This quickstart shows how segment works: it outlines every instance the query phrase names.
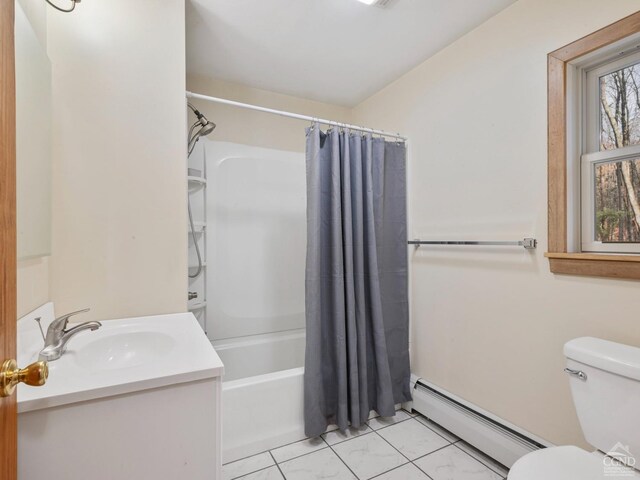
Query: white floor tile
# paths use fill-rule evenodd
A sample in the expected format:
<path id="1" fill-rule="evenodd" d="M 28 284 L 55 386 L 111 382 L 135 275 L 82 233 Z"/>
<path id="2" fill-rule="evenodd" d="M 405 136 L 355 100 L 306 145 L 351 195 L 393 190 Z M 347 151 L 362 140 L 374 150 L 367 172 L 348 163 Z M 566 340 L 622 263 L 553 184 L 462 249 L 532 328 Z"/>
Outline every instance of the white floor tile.
<path id="1" fill-rule="evenodd" d="M 407 459 L 404 457 L 383 439 L 379 436 L 372 432 L 344 442 L 336 445 L 333 448 L 340 457 L 361 480 L 370 478 L 399 466 L 407 462 Z"/>
<path id="2" fill-rule="evenodd" d="M 321 437 L 317 437 L 312 439 L 307 439 L 272 450 L 271 452 L 277 463 L 283 462 L 302 455 L 307 454 L 320 449 L 328 447 L 326 442 Z"/>
<path id="3" fill-rule="evenodd" d="M 430 480 L 427 475 L 420 470 L 413 464 L 410 463 L 385 473 L 375 478 L 374 480 Z"/>
<path id="4" fill-rule="evenodd" d="M 414 460 L 422 456 L 444 447 L 451 443 L 424 425 L 414 419 L 411 419 L 379 430 L 378 433 L 410 460 Z"/>
<path id="5" fill-rule="evenodd" d="M 334 445 L 341 442 L 348 440 L 351 438 L 356 437 L 365 433 L 371 432 L 371 430 L 366 424 L 358 428 L 349 427 L 344 433 L 338 430 L 323 434 L 323 437 L 329 445 Z"/>
<path id="6" fill-rule="evenodd" d="M 422 423 L 427 426 L 446 439 L 452 443 L 458 441 L 459 439 L 457 436 L 428 419 L 420 415 L 419 415 L 414 418 Z"/>
<path id="7" fill-rule="evenodd" d="M 464 452 L 453 445 L 450 446 L 423 457 L 415 461 L 416 465 L 434 480 L 502 480 L 502 477 L 474 458 Z"/>
<path id="8" fill-rule="evenodd" d="M 279 465 L 287 480 L 319 480 L 323 479 L 340 480 L 357 480 L 356 478 L 332 450 L 327 448 L 319 451 L 290 460 Z"/>
<path id="9" fill-rule="evenodd" d="M 486 455 L 472 446 L 463 441 L 459 441 L 461 442 L 456 443 L 456 446 L 475 458 L 486 465 L 494 471 L 504 477 L 506 477 L 508 473 L 508 469 L 498 462 L 491 458 Z"/>
<path id="10" fill-rule="evenodd" d="M 267 452 L 259 454 L 227 464 L 222 466 L 222 474 L 223 480 L 229 480 L 237 478 L 259 470 L 275 464 L 271 455 Z"/>
<path id="11" fill-rule="evenodd" d="M 272 466 L 254 473 L 241 477 L 237 480 L 284 480 L 284 478 L 280 472 L 277 466 Z"/>
<path id="12" fill-rule="evenodd" d="M 369 420 L 369 425 L 373 430 L 377 430 L 386 426 L 392 425 L 401 421 L 411 418 L 409 414 L 402 410 L 397 410 L 394 417 L 379 417 Z"/>

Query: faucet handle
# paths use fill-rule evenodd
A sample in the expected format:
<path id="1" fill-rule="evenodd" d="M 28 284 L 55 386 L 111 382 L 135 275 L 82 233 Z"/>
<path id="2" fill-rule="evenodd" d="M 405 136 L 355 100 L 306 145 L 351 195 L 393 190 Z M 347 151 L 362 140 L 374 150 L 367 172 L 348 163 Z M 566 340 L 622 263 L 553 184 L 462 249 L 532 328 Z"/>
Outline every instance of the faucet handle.
<path id="1" fill-rule="evenodd" d="M 43 341 L 47 342 L 46 341 L 45 333 L 44 332 L 41 323 L 41 317 L 36 317 L 34 320 L 38 325 Z"/>
<path id="2" fill-rule="evenodd" d="M 90 311 L 91 309 L 87 308 L 81 310 L 75 311 L 61 316 L 57 318 L 52 322 L 51 326 L 55 326 L 55 328 L 65 329 L 69 318 L 76 315 Z"/>

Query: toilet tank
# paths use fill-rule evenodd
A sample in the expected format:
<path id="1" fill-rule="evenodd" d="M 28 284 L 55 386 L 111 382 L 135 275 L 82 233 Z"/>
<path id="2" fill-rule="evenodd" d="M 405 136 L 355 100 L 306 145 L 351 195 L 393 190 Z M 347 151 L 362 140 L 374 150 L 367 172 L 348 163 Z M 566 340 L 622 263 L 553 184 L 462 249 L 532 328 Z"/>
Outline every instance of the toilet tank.
<path id="1" fill-rule="evenodd" d="M 564 353 L 567 359 L 567 369 L 583 373 L 585 377 L 577 373 L 568 373 L 573 398 L 582 430 L 588 443 L 604 453 L 616 453 L 620 456 L 634 455 L 640 465 L 640 348 L 589 337 L 584 337 L 572 340 L 565 344 Z"/>

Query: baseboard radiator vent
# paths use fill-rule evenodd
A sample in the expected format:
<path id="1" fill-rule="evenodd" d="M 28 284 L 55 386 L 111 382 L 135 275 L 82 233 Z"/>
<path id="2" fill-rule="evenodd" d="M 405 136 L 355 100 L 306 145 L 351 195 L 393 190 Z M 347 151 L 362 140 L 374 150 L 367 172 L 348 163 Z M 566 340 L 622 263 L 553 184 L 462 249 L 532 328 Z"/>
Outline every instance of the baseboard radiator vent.
<path id="1" fill-rule="evenodd" d="M 553 445 L 523 430 L 436 386 L 425 380 L 412 375 L 413 401 L 412 405 L 413 409 L 445 428 L 476 448 L 509 468 L 521 457 L 530 452 Z"/>

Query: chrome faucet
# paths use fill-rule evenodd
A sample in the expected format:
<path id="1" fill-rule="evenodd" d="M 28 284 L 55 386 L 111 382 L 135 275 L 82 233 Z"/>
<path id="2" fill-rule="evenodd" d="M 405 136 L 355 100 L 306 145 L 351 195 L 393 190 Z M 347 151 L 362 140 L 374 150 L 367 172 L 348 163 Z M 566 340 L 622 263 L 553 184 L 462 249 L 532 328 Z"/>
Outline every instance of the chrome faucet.
<path id="1" fill-rule="evenodd" d="M 88 312 L 90 309 L 83 309 L 83 310 L 72 312 L 57 318 L 50 324 L 47 330 L 44 347 L 39 354 L 39 361 L 53 361 L 58 359 L 65 353 L 67 344 L 71 338 L 81 331 L 88 330 L 94 331 L 102 326 L 100 322 L 94 321 L 85 322 L 66 330 L 69 318 L 77 314 Z"/>

